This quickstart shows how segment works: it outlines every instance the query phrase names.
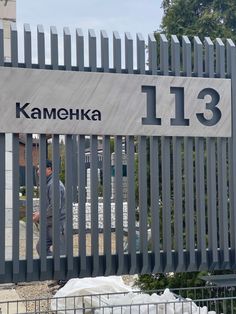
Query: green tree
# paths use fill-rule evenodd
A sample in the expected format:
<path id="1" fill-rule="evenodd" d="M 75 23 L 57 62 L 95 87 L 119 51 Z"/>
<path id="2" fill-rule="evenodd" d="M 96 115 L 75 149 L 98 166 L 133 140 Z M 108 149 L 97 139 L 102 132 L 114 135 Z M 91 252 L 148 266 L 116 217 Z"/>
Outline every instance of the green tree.
<path id="1" fill-rule="evenodd" d="M 231 38 L 236 41 L 236 0 L 163 0 L 162 5 L 164 11 L 164 15 L 161 26 L 161 30 L 168 34 L 195 36 L 199 36 L 201 38 L 208 36 L 212 38 Z"/>

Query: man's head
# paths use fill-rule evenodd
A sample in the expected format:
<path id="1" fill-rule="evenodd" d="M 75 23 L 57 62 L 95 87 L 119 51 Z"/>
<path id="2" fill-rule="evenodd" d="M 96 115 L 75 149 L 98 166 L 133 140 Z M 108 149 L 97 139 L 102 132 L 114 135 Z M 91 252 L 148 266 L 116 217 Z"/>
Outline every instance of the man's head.
<path id="1" fill-rule="evenodd" d="M 52 161 L 47 159 L 46 162 L 46 177 L 50 176 L 52 173 Z M 37 171 L 38 177 L 40 174 L 40 170 L 38 165 Z"/>

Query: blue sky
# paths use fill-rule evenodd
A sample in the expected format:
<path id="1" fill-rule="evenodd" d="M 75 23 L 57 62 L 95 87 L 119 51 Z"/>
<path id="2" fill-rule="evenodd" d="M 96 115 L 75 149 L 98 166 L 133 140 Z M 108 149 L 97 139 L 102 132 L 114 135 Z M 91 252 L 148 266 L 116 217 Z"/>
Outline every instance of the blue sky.
<path id="1" fill-rule="evenodd" d="M 122 33 L 126 31 L 130 32 L 132 35 L 138 32 L 142 33 L 145 37 L 149 33 L 157 30 L 160 24 L 163 10 L 161 8 L 161 0 L 122 0 L 118 1 L 112 0 L 89 0 L 85 1 L 77 0 L 17 0 L 17 20 L 18 24 L 28 23 L 34 26 L 38 24 L 43 24 L 45 28 L 54 25 L 58 27 L 58 31 L 63 26 L 68 26 L 72 30 L 79 27 L 85 30 L 92 28 L 99 31 L 103 29 L 107 30 L 107 32 L 118 31 Z"/>
<path id="2" fill-rule="evenodd" d="M 85 36 L 85 41 L 89 29 L 94 29 L 98 39 L 100 30 L 105 30 L 111 39 L 113 31 L 118 31 L 121 37 L 124 38 L 124 32 L 130 32 L 135 43 L 136 33 L 141 33 L 147 41 L 148 34 L 158 29 L 160 25 L 163 12 L 161 5 L 162 0 L 122 0 L 118 1 L 110 0 L 89 0 L 85 1 L 77 0 L 16 0 L 17 6 L 16 12 L 17 14 L 17 21 L 19 36 L 23 36 L 23 24 L 26 23 L 30 24 L 32 32 L 33 59 L 36 59 L 36 25 L 41 24 L 44 26 L 46 41 L 46 62 L 50 57 L 49 48 L 47 45 L 50 42 L 49 37 L 50 26 L 56 26 L 58 31 L 59 45 L 59 50 L 63 51 L 63 41 L 62 37 L 63 31 L 63 27 L 67 26 L 70 30 L 72 38 L 72 49 L 75 53 L 73 46 L 74 42 L 73 38 L 76 28 L 81 28 Z M 19 50 L 22 51 L 23 45 L 23 40 L 19 40 Z M 63 60 L 63 53 L 59 52 L 59 62 Z M 23 58 L 23 54 L 20 53 L 19 58 Z M 72 57 L 72 63 L 74 58 Z"/>

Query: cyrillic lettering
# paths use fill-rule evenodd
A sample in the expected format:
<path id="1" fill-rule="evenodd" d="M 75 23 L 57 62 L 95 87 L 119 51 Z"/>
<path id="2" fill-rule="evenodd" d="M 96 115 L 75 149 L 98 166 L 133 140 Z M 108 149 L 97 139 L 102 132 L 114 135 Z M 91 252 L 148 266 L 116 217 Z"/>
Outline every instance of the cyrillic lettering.
<path id="1" fill-rule="evenodd" d="M 66 108 L 62 108 L 57 111 L 57 115 L 59 119 L 64 120 L 68 118 L 68 110 L 64 109 Z"/>
<path id="2" fill-rule="evenodd" d="M 46 108 L 43 108 L 43 118 L 45 119 L 49 118 L 47 119 L 56 119 L 56 108 L 52 108 L 50 111 Z"/>
<path id="3" fill-rule="evenodd" d="M 70 120 L 72 120 L 74 115 L 76 118 L 74 119 L 79 120 L 79 115 L 80 117 L 79 110 L 80 109 L 75 109 L 75 112 L 73 112 L 73 109 L 69 109 L 69 116 Z"/>
<path id="4" fill-rule="evenodd" d="M 100 122 L 101 118 L 101 112 L 98 110 L 93 110 L 92 112 L 92 116 L 91 117 L 93 121 L 98 121 L 99 120 Z"/>
<path id="5" fill-rule="evenodd" d="M 21 107 L 20 106 L 20 102 L 17 102 L 16 105 L 16 118 L 20 118 L 20 114 L 22 113 L 23 114 L 25 118 L 30 119 L 30 116 L 26 113 L 24 109 L 28 107 L 30 103 L 25 103 L 25 105 Z"/>
<path id="6" fill-rule="evenodd" d="M 86 111 L 83 109 L 81 109 L 81 120 L 84 120 L 86 117 L 87 120 L 91 120 L 91 119 L 88 114 L 90 114 L 88 113 L 92 110 L 90 109 L 86 110 Z"/>
<path id="7" fill-rule="evenodd" d="M 41 110 L 38 108 L 36 107 L 32 109 L 31 112 L 31 118 L 34 119 L 41 119 Z"/>

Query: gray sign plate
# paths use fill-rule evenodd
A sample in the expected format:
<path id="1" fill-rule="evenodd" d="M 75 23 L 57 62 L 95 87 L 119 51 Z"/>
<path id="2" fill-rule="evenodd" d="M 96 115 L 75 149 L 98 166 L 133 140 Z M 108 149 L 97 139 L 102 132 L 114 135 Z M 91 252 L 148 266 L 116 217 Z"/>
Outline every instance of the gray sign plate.
<path id="1" fill-rule="evenodd" d="M 6 68 L 2 67 L 0 71 L 0 132 L 33 133 L 66 134 L 124 135 L 171 136 L 231 137 L 231 79 L 196 78 L 119 74 L 59 71 L 32 69 Z"/>

